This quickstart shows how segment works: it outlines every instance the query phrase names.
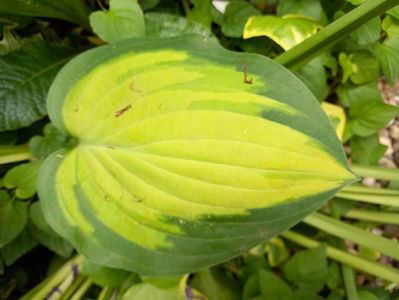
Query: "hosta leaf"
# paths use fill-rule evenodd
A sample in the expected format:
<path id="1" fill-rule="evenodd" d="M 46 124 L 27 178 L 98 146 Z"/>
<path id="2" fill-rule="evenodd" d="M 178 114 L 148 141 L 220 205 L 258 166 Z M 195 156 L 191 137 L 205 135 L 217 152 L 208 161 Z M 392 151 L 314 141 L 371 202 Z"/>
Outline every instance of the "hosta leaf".
<path id="1" fill-rule="evenodd" d="M 46 159 L 39 174 L 38 189 L 44 215 L 57 232 L 71 242 L 74 247 L 97 263 L 150 275 L 183 274 L 215 264 L 239 254 L 293 225 L 320 206 L 339 189 L 353 179 L 353 175 L 347 168 L 342 148 L 328 119 L 313 96 L 295 76 L 275 62 L 261 56 L 227 51 L 205 37 L 193 35 L 166 39 L 131 39 L 91 50 L 75 58 L 57 76 L 48 94 L 48 111 L 54 126 L 78 140 L 76 146 L 58 151 Z"/>
<path id="2" fill-rule="evenodd" d="M 248 19 L 244 29 L 244 39 L 259 36 L 266 36 L 274 41 L 285 50 L 287 50 L 298 44 L 318 31 L 322 26 L 317 22 L 311 19 L 305 17 L 294 15 L 288 15 L 281 17 L 267 15 L 269 16 L 255 16 Z"/>

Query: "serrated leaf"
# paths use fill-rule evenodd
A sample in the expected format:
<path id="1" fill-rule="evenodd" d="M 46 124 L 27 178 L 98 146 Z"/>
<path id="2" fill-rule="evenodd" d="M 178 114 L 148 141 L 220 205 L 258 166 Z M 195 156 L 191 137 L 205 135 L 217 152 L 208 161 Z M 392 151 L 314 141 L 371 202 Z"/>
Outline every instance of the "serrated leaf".
<path id="1" fill-rule="evenodd" d="M 390 84 L 393 85 L 399 77 L 399 38 L 388 38 L 382 44 L 377 44 L 376 49 L 376 55 L 380 65 L 383 73 L 387 78 Z"/>
<path id="2" fill-rule="evenodd" d="M 287 278 L 288 279 L 296 284 L 303 289 L 312 292 L 319 292 L 323 287 L 326 281 L 328 273 L 326 254 L 326 248 L 323 246 L 317 248 L 305 250 L 296 253 L 284 266 L 284 273 Z M 300 299 L 293 296 L 289 299 Z"/>
<path id="3" fill-rule="evenodd" d="M 266 36 L 273 40 L 285 50 L 287 50 L 298 44 L 318 31 L 322 26 L 317 22 L 305 17 L 293 15 L 289 15 L 281 17 L 274 16 L 268 15 L 270 16 L 255 16 L 248 19 L 244 29 L 244 39 L 260 36 Z"/>
<path id="4" fill-rule="evenodd" d="M 361 137 L 355 136 L 350 139 L 351 157 L 353 162 L 358 164 L 365 165 L 378 165 L 379 160 L 384 154 L 387 148 L 387 146 L 380 144 L 378 133 L 365 137 Z"/>
<path id="5" fill-rule="evenodd" d="M 292 292 L 290 288 L 287 283 L 282 280 L 281 278 L 269 271 L 263 270 L 259 270 L 259 283 L 260 289 L 262 296 L 266 299 L 274 300 L 283 299 L 290 296 Z"/>
<path id="6" fill-rule="evenodd" d="M 355 84 L 359 85 L 369 83 L 367 82 L 375 81 L 380 75 L 379 65 L 377 61 L 375 56 L 370 52 L 365 50 L 359 50 L 347 55 L 344 53 L 340 53 L 339 58 L 339 62 L 342 68 L 343 72 L 343 77 L 342 82 L 345 83 L 349 79 Z"/>
<path id="7" fill-rule="evenodd" d="M 0 131 L 11 130 L 28 126 L 34 122 L 44 117 L 46 113 L 45 104 L 45 100 L 48 89 L 53 79 L 63 64 L 67 62 L 73 55 L 73 51 L 69 48 L 62 47 L 49 44 L 42 41 L 34 41 L 30 42 L 25 42 L 22 48 L 17 51 L 12 52 L 4 56 L 0 56 L 0 68 L 2 71 L 0 74 Z"/>
<path id="8" fill-rule="evenodd" d="M 90 16 L 90 24 L 96 34 L 103 40 L 109 43 L 113 43 L 120 40 L 135 37 L 140 37 L 145 35 L 145 28 L 143 12 L 135 0 L 110 0 L 110 8 L 108 12 L 100 11 L 93 12 Z"/>
<path id="9" fill-rule="evenodd" d="M 365 46 L 377 42 L 380 37 L 381 25 L 381 21 L 379 17 L 376 17 L 365 23 L 350 33 L 349 37 L 357 44 L 361 46 Z"/>
<path id="10" fill-rule="evenodd" d="M 2 0 L 0 3 L 0 12 L 5 13 L 30 16 L 36 16 L 56 18 L 73 22 L 79 24 L 84 25 L 88 25 L 88 19 L 89 9 L 85 3 L 85 1 L 79 0 L 59 0 L 55 1 L 49 0 Z"/>
<path id="11" fill-rule="evenodd" d="M 15 189 L 15 196 L 21 199 L 26 199 L 32 197 L 36 192 L 36 180 L 39 168 L 41 164 L 41 161 L 36 161 L 18 165 L 7 172 L 4 178 L 4 184 L 7 188 L 11 189 Z"/>
<path id="12" fill-rule="evenodd" d="M 248 19 L 252 16 L 260 15 L 260 13 L 254 6 L 247 2 L 243 1 L 232 1 L 228 3 L 228 4 L 224 13 L 222 21 L 221 28 L 223 34 L 229 37 L 234 37 L 238 38 L 243 36 L 244 27 Z"/>
<path id="13" fill-rule="evenodd" d="M 21 233 L 25 226 L 27 221 L 28 216 L 27 209 L 28 208 L 27 204 L 20 201 L 11 199 L 5 191 L 0 190 L 0 247 L 2 247 L 10 242 L 14 239 Z"/>
<path id="14" fill-rule="evenodd" d="M 230 52 L 202 36 L 192 36 L 164 39 L 132 39 L 91 50 L 73 60 L 57 75 L 48 97 L 48 111 L 53 124 L 60 130 L 76 138 L 76 146 L 55 153 L 46 159 L 39 175 L 38 188 L 44 215 L 52 227 L 79 251 L 97 263 L 150 275 L 164 275 L 188 273 L 223 261 L 247 250 L 294 224 L 321 205 L 353 177 L 347 166 L 342 147 L 330 123 L 314 97 L 294 75 L 272 60 L 256 55 Z"/>

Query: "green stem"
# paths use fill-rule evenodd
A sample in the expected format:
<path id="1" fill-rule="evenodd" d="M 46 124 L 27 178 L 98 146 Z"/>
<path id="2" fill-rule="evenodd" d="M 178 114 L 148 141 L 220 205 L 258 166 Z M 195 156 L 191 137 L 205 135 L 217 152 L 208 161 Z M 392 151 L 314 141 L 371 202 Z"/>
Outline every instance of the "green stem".
<path id="1" fill-rule="evenodd" d="M 0 164 L 4 164 L 18 162 L 26 160 L 32 158 L 32 154 L 29 150 L 28 146 L 26 145 L 19 145 L 17 146 L 0 146 Z"/>
<path id="2" fill-rule="evenodd" d="M 386 205 L 395 207 L 399 207 L 399 198 L 398 196 L 390 195 L 377 195 L 369 194 L 371 195 L 359 193 L 359 194 L 354 193 L 350 193 L 340 192 L 336 194 L 336 197 L 348 200 L 358 201 L 376 204 L 379 205 Z"/>
<path id="3" fill-rule="evenodd" d="M 345 264 L 341 264 L 342 273 L 344 281 L 345 288 L 347 297 L 348 300 L 359 300 L 357 290 L 354 273 L 352 267 L 349 266 Z"/>
<path id="4" fill-rule="evenodd" d="M 384 180 L 395 181 L 399 181 L 399 170 L 391 168 L 386 168 L 375 166 L 370 166 L 352 165 L 352 170 L 358 175 L 362 177 L 371 177 Z"/>
<path id="5" fill-rule="evenodd" d="M 357 219 L 361 220 L 370 221 L 378 223 L 389 224 L 394 224 L 399 225 L 399 214 L 397 213 L 374 211 L 358 209 L 354 209 L 346 212 L 343 216 L 347 218 L 353 219 Z"/>
<path id="6" fill-rule="evenodd" d="M 345 239 L 374 250 L 381 253 L 396 259 L 399 260 L 399 244 L 393 241 L 383 237 L 375 235 L 355 226 L 347 224 L 343 222 L 324 215 L 319 213 L 314 213 L 306 218 L 302 221 L 305 223 L 321 230 L 332 235 Z"/>
<path id="7" fill-rule="evenodd" d="M 274 59 L 281 64 L 292 70 L 296 70 L 327 49 L 344 38 L 355 29 L 373 18 L 378 16 L 387 10 L 399 4 L 399 0 L 369 0 L 357 7 L 345 15 L 330 24 L 320 31 Z"/>
<path id="8" fill-rule="evenodd" d="M 75 280 L 73 280 L 72 284 L 67 288 L 61 297 L 60 300 L 69 300 L 85 279 L 86 278 L 82 275 L 78 275 Z"/>
<path id="9" fill-rule="evenodd" d="M 40 285 L 19 299 L 20 300 L 41 300 L 45 299 L 48 295 L 64 281 L 67 276 L 74 272 L 74 268 L 77 266 L 79 269 L 83 262 L 84 256 L 79 255 L 74 258 L 70 260 L 65 264 L 55 273 L 48 278 L 43 281 Z"/>
<path id="10" fill-rule="evenodd" d="M 380 195 L 395 195 L 399 197 L 399 190 L 388 189 L 384 188 L 377 188 L 361 186 L 347 186 L 341 190 L 343 191 L 341 192 L 350 193 L 354 193 Z"/>
<path id="11" fill-rule="evenodd" d="M 372 261 L 368 260 L 346 252 L 338 249 L 334 247 L 327 245 L 326 249 L 326 253 L 328 257 L 342 263 L 364 272 L 391 282 L 399 283 L 399 271 L 391 267 Z M 323 244 L 315 240 L 290 230 L 280 234 L 280 235 L 289 240 L 304 247 L 309 248 L 313 248 L 321 246 Z"/>
<path id="12" fill-rule="evenodd" d="M 71 296 L 70 300 L 80 300 L 91 286 L 94 283 L 89 279 L 87 278 L 72 297 Z"/>

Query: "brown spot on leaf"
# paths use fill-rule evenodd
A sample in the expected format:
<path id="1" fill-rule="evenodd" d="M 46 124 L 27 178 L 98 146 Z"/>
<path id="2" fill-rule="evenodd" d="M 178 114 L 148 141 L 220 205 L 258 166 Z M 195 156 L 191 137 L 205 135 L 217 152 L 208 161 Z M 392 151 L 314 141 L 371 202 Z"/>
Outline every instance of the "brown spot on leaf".
<path id="1" fill-rule="evenodd" d="M 143 91 L 138 89 L 137 90 L 134 86 L 134 83 L 132 82 L 129 86 L 129 88 L 130 90 L 135 92 L 140 93 Z"/>
<path id="2" fill-rule="evenodd" d="M 247 69 L 247 63 L 244 63 L 243 66 L 243 77 L 244 83 L 248 84 L 252 84 L 253 82 L 253 78 L 248 78 Z"/>
<path id="3" fill-rule="evenodd" d="M 115 117 L 119 117 L 121 116 L 127 111 L 133 107 L 131 106 L 133 105 L 129 104 L 128 105 L 121 109 L 115 112 Z"/>

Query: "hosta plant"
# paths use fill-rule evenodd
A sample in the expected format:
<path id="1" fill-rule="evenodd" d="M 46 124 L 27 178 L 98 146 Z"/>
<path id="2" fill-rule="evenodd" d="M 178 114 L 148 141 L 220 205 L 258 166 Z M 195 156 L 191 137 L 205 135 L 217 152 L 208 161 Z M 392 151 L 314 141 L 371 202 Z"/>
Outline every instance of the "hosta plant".
<path id="1" fill-rule="evenodd" d="M 298 78 L 277 63 L 260 55 L 230 52 L 203 36 L 191 35 L 176 38 L 152 39 L 129 39 L 85 52 L 72 60 L 59 72 L 49 91 L 47 107 L 50 119 L 59 130 L 73 138 L 74 145 L 55 152 L 45 160 L 38 177 L 38 190 L 44 214 L 51 226 L 80 252 L 97 263 L 149 275 L 183 274 L 204 268 L 235 256 L 287 229 L 321 206 L 339 190 L 355 178 L 347 166 L 342 147 L 329 120 L 314 97 Z"/>

